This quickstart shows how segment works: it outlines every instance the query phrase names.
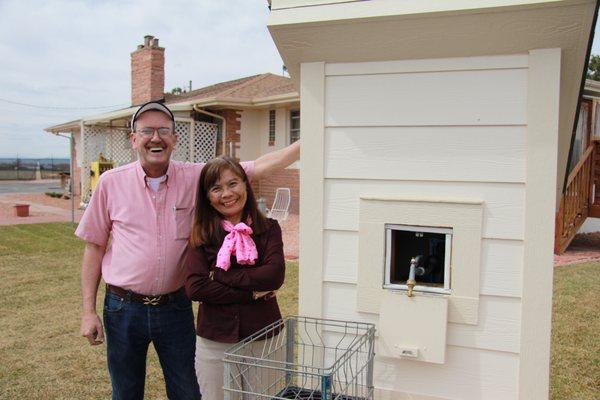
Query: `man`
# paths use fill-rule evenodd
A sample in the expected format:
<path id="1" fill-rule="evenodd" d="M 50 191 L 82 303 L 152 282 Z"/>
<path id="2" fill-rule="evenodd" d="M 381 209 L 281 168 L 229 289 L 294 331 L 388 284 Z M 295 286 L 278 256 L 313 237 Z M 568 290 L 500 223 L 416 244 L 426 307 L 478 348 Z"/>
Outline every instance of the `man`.
<path id="1" fill-rule="evenodd" d="M 182 291 L 183 277 L 180 262 L 187 244 L 192 220 L 197 183 L 203 164 L 184 163 L 169 160 L 177 139 L 174 129 L 174 116 L 166 106 L 157 102 L 143 104 L 132 117 L 131 144 L 138 154 L 138 161 L 103 173 L 75 234 L 86 241 L 82 269 L 83 314 L 81 324 L 81 333 L 93 346 L 104 342 L 103 324 L 96 312 L 96 298 L 101 276 L 106 284 L 103 318 L 106 331 L 108 366 L 112 383 L 113 399 L 143 399 L 144 391 L 146 358 L 149 342 L 153 342 L 163 370 L 168 398 L 174 399 L 201 399 L 194 368 L 195 342 L 194 318 L 190 302 Z M 299 143 L 294 143 L 286 148 L 263 156 L 255 161 L 242 164 L 250 177 L 256 179 L 292 163 L 299 158 Z"/>

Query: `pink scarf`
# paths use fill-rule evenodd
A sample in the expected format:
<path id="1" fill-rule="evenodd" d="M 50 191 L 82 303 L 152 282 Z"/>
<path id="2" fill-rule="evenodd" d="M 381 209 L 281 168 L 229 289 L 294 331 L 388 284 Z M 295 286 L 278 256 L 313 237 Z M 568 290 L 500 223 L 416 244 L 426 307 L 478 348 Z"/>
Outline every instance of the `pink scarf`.
<path id="1" fill-rule="evenodd" d="M 225 237 L 222 245 L 217 255 L 216 267 L 220 268 L 226 271 L 230 268 L 230 262 L 231 254 L 235 254 L 238 264 L 247 265 L 254 265 L 255 261 L 258 257 L 256 246 L 254 242 L 250 236 L 253 231 L 249 226 L 242 222 L 234 226 L 230 221 L 223 220 L 221 224 L 225 231 L 229 232 Z"/>

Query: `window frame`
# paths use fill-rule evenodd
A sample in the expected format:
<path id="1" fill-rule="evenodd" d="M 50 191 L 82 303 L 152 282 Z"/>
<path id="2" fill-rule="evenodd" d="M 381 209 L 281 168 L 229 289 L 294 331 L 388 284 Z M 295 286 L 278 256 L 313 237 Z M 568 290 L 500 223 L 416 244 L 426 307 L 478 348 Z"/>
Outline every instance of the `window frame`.
<path id="1" fill-rule="evenodd" d="M 409 287 L 405 284 L 391 283 L 392 231 L 397 230 L 415 232 L 434 233 L 445 234 L 445 252 L 444 275 L 444 282 L 443 287 L 433 287 L 429 286 L 415 285 L 413 291 L 420 292 L 442 294 L 451 294 L 451 255 L 453 228 L 437 227 L 430 227 L 416 226 L 397 224 L 385 224 L 385 256 L 384 277 L 383 288 L 386 289 L 407 291 Z"/>
<path id="2" fill-rule="evenodd" d="M 276 110 L 274 109 L 270 109 L 268 115 L 268 144 L 269 146 L 273 146 L 275 145 L 276 135 Z"/>
<path id="3" fill-rule="evenodd" d="M 300 140 L 301 131 L 300 120 L 300 110 L 299 108 L 297 109 L 291 109 L 289 113 L 289 124 L 288 140 L 289 144 L 291 144 L 298 140 Z M 298 121 L 298 126 L 297 130 L 292 128 L 293 124 L 292 121 L 294 120 L 297 119 Z M 294 141 L 293 139 L 294 133 L 297 133 L 297 137 Z M 294 116 L 294 113 L 297 113 L 297 116 Z"/>

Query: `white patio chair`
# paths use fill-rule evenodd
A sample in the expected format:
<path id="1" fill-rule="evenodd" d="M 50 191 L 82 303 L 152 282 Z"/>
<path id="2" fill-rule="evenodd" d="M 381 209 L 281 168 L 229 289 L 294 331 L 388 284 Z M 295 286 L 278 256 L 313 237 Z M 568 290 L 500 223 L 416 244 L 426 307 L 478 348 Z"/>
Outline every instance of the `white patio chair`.
<path id="1" fill-rule="evenodd" d="M 271 209 L 267 209 L 267 217 L 275 219 L 279 221 L 284 221 L 288 215 L 288 211 L 291 199 L 290 188 L 277 188 L 274 201 Z"/>

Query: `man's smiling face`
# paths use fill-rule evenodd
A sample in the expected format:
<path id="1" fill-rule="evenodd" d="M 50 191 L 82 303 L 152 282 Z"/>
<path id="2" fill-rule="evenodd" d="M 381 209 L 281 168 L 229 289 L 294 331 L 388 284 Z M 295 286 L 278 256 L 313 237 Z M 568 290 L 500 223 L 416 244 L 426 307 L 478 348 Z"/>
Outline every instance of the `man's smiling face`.
<path id="1" fill-rule="evenodd" d="M 159 111 L 151 110 L 145 112 L 138 117 L 135 124 L 135 130 L 131 136 L 132 147 L 137 151 L 141 165 L 146 173 L 150 177 L 159 177 L 165 174 L 168 167 L 171 154 L 177 141 L 177 137 L 173 130 L 173 126 L 172 122 L 167 115 Z"/>

